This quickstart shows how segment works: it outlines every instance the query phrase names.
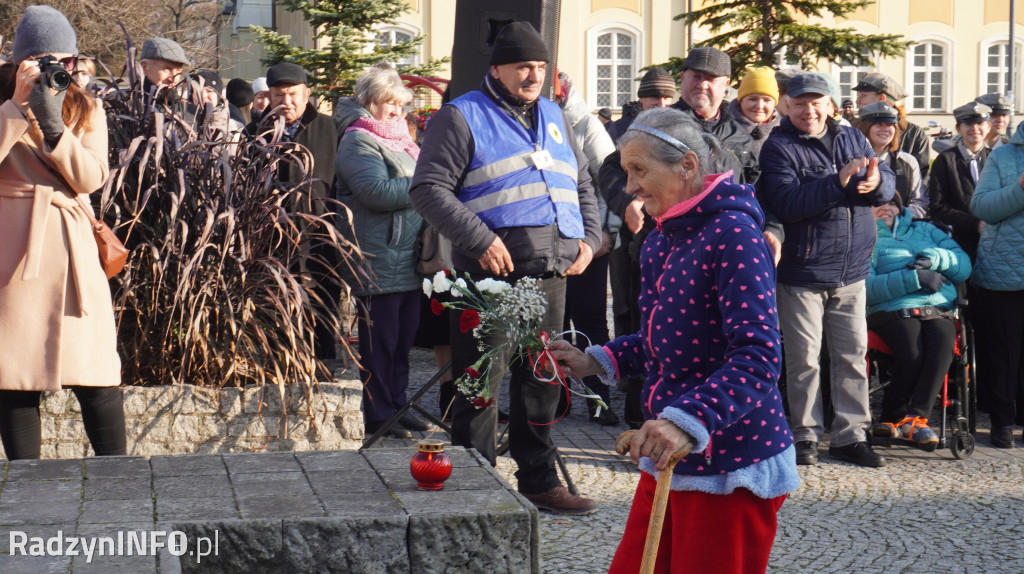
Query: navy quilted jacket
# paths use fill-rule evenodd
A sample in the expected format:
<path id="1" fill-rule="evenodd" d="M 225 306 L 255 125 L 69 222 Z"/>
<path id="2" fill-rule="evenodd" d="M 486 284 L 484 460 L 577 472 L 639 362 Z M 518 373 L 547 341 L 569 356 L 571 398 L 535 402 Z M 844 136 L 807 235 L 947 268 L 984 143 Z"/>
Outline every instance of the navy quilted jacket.
<path id="1" fill-rule="evenodd" d="M 766 205 L 784 225 L 785 239 L 778 271 L 778 282 L 790 285 L 825 288 L 848 285 L 867 278 L 870 270 L 870 258 L 875 241 L 875 223 L 870 207 L 887 204 L 894 195 L 894 174 L 885 162 L 880 162 L 881 182 L 874 191 L 860 195 L 855 188 L 864 176 L 864 171 L 851 179 L 845 188 L 840 186 L 838 171 L 852 159 L 862 157 L 870 159 L 876 156 L 865 137 L 859 130 L 827 120 L 827 128 L 833 137 L 831 150 L 819 139 L 810 137 L 796 129 L 788 118 L 784 118 L 763 145 L 760 156 L 761 176 L 757 188 Z"/>
<path id="2" fill-rule="evenodd" d="M 708 178 L 713 188 L 688 212 L 676 215 L 670 210 L 643 244 L 641 263 L 642 277 L 639 303 L 643 319 L 640 333 L 620 337 L 604 346 L 616 366 L 616 376 L 646 375 L 642 403 L 646 418 L 654 419 L 669 407 L 681 410 L 686 418 L 704 426 L 710 439 L 676 465 L 676 475 L 714 475 L 736 471 L 782 453 L 792 443 L 777 385 L 781 362 L 780 339 L 777 323 L 773 258 L 762 237 L 763 216 L 751 185 L 734 184 L 725 174 Z M 705 433 L 682 427 L 696 437 Z"/>

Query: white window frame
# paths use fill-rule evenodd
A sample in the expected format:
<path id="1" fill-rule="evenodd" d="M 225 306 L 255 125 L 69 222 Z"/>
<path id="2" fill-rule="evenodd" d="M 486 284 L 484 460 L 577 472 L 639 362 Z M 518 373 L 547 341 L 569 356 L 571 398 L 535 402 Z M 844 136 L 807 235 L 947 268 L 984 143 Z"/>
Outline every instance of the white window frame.
<path id="1" fill-rule="evenodd" d="M 979 53 L 978 82 L 977 94 L 984 94 L 989 92 L 987 79 L 988 69 L 988 51 L 993 45 L 1010 43 L 1008 34 L 989 36 L 981 42 Z M 1017 73 L 1016 83 L 1013 87 L 1015 109 L 1021 109 L 1023 101 L 1022 77 L 1024 74 L 1024 40 L 1015 39 L 1015 65 Z M 1001 88 L 999 93 L 1003 93 Z"/>
<path id="2" fill-rule="evenodd" d="M 403 34 L 408 35 L 411 39 L 416 37 L 421 34 L 417 29 L 409 25 L 403 24 L 388 24 L 376 28 L 374 34 L 375 42 L 381 34 L 390 34 L 393 42 L 395 34 Z M 422 49 L 413 55 L 410 60 L 404 61 L 390 62 L 394 66 L 404 66 L 408 65 L 417 66 L 421 64 L 422 60 Z"/>
<path id="3" fill-rule="evenodd" d="M 954 43 L 952 39 L 943 36 L 933 35 L 916 36 L 912 39 L 916 44 L 909 47 L 905 56 L 905 76 L 903 84 L 908 94 L 906 99 L 908 112 L 933 113 L 950 113 L 954 106 L 955 90 L 955 83 L 951 80 L 956 77 L 954 67 L 955 62 L 954 53 Z M 919 45 L 929 43 L 940 45 L 944 51 L 944 60 L 943 69 L 944 73 L 943 92 L 943 105 L 941 109 L 935 109 L 928 107 L 919 109 L 914 106 L 914 97 L 913 90 L 914 86 L 913 75 L 916 70 L 913 61 L 915 48 Z M 925 70 L 930 70 L 932 64 L 926 63 Z M 925 98 L 931 98 L 927 94 Z"/>
<path id="4" fill-rule="evenodd" d="M 865 66 L 841 66 L 833 64 L 831 72 L 840 90 L 840 106 L 844 100 L 856 101 L 856 96 L 853 89 L 859 81 L 860 74 L 867 75 L 878 71 L 878 62 L 879 58 L 877 54 L 871 54 L 872 60 L 870 64 Z M 854 75 L 854 81 L 845 86 L 849 89 L 849 94 L 843 94 L 842 92 L 844 85 L 841 79 L 841 73 L 846 71 L 852 71 Z"/>
<path id="5" fill-rule="evenodd" d="M 632 59 L 633 77 L 631 90 L 625 102 L 636 101 L 636 91 L 640 83 L 636 78 L 645 61 L 643 55 L 643 31 L 624 22 L 617 22 L 593 27 L 588 30 L 586 35 L 587 49 L 587 104 L 593 108 L 608 107 L 616 111 L 621 109 L 621 105 L 614 101 L 608 106 L 598 105 L 597 90 L 598 77 L 597 72 L 598 63 L 597 54 L 597 39 L 602 35 L 608 33 L 624 33 L 632 36 L 633 44 L 633 55 Z M 617 77 L 613 74 L 612 82 L 617 82 Z"/>

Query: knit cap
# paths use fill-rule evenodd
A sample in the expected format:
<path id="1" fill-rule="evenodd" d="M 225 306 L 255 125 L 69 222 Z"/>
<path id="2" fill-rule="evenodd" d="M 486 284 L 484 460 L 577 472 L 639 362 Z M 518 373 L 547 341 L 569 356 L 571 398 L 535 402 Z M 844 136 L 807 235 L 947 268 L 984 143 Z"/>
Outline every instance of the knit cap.
<path id="1" fill-rule="evenodd" d="M 751 94 L 761 94 L 769 96 L 778 103 L 779 97 L 779 88 L 776 78 L 776 73 L 774 69 L 765 67 L 752 68 L 748 70 L 740 83 L 738 90 L 737 99 L 741 101 L 747 96 Z"/>
<path id="2" fill-rule="evenodd" d="M 674 80 L 667 70 L 662 67 L 655 66 L 649 69 L 641 80 L 638 91 L 638 97 L 642 98 L 647 97 L 667 97 L 671 98 L 676 96 L 676 86 Z"/>
<path id="3" fill-rule="evenodd" d="M 540 34 L 529 22 L 523 21 L 508 23 L 498 34 L 494 42 L 490 62 L 491 66 L 528 61 L 537 61 L 550 62 L 550 54 L 544 39 Z"/>
<path id="4" fill-rule="evenodd" d="M 64 15 L 50 6 L 37 5 L 27 7 L 16 29 L 12 52 L 13 62 L 19 64 L 31 56 L 39 54 L 57 54 L 64 53 L 77 55 L 76 33 Z"/>
<path id="5" fill-rule="evenodd" d="M 228 82 L 226 89 L 226 97 L 229 102 L 240 108 L 250 103 L 254 100 L 254 90 L 243 78 L 234 78 Z"/>

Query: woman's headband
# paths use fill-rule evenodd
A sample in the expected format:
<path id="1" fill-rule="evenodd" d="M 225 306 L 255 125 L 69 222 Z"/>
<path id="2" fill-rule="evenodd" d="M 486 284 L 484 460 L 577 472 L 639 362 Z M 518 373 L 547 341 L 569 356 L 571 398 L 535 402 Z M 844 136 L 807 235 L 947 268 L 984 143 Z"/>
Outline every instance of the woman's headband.
<path id="1" fill-rule="evenodd" d="M 667 143 L 682 152 L 693 151 L 690 147 L 674 137 L 658 129 L 645 125 L 639 125 L 633 122 L 627 130 L 628 131 L 640 131 L 649 134 Z"/>

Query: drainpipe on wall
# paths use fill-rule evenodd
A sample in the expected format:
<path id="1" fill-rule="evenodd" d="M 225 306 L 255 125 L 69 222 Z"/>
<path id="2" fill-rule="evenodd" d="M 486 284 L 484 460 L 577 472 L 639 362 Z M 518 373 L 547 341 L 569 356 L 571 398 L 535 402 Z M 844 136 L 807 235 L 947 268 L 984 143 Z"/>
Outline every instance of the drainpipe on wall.
<path id="1" fill-rule="evenodd" d="M 1015 67 L 1014 56 L 1015 54 L 1016 0 L 1010 0 L 1009 26 L 1008 61 L 1009 72 L 1007 76 L 1007 85 L 1006 96 L 1013 104 L 1015 109 L 1017 108 L 1014 88 L 1018 79 L 1015 73 Z M 1013 135 L 1013 114 L 1011 114 L 1009 123 L 1007 127 L 1007 135 Z"/>

